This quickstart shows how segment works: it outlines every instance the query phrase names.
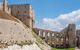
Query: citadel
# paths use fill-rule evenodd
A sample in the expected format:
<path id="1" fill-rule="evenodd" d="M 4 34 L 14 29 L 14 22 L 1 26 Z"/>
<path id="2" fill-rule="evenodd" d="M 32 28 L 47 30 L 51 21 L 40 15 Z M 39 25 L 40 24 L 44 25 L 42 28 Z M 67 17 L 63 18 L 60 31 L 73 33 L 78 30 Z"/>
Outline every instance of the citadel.
<path id="1" fill-rule="evenodd" d="M 59 32 L 49 30 L 37 28 L 34 28 L 33 26 L 35 22 L 35 14 L 33 9 L 31 5 L 29 4 L 22 4 L 8 5 L 8 1 L 6 0 L 5 0 L 1 3 L 0 4 L 0 10 L 5 12 L 6 13 L 15 17 L 21 21 L 27 26 L 28 26 L 28 29 L 29 27 L 31 31 L 33 31 L 40 37 L 48 44 L 53 47 L 64 48 L 64 47 L 67 48 L 72 47 L 76 47 L 80 48 L 80 30 L 78 30 L 76 29 L 76 25 L 74 23 L 70 24 L 65 28 L 61 31 Z M 0 40 L 4 40 L 2 39 L 0 38 Z"/>

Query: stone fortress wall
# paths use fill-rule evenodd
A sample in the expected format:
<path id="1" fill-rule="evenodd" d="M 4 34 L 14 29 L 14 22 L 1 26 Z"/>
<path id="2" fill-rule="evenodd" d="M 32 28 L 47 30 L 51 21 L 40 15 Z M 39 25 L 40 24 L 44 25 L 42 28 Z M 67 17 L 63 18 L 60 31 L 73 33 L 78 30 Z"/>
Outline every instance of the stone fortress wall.
<path id="1" fill-rule="evenodd" d="M 76 28 L 75 24 L 69 24 L 68 26 L 61 31 L 59 32 L 52 31 L 43 29 L 35 28 L 32 29 L 37 33 L 38 37 L 39 36 L 44 40 L 50 45 L 53 47 L 61 47 L 59 48 L 64 47 L 76 47 L 76 46 L 80 48 L 80 30 L 76 30 Z M 77 39 L 77 40 L 76 41 L 76 39 Z"/>
<path id="2" fill-rule="evenodd" d="M 23 5 L 21 4 L 21 5 L 11 5 L 9 6 L 7 5 L 7 1 L 6 0 L 4 1 L 4 4 L 2 4 L 2 7 L 0 9 L 6 12 L 5 12 L 14 16 L 18 19 L 20 20 L 31 29 L 30 30 L 34 30 L 37 34 L 39 36 L 46 41 L 46 43 L 48 43 L 50 45 L 54 47 L 75 47 L 76 46 L 76 43 L 78 47 L 80 47 L 79 43 L 80 44 L 79 40 L 80 41 L 80 37 L 79 34 L 80 34 L 80 31 L 79 30 L 76 30 L 76 27 L 75 24 L 69 24 L 69 26 L 64 29 L 61 32 L 55 32 L 56 31 L 44 30 L 44 29 L 40 29 L 40 28 L 33 28 L 33 25 L 34 25 L 34 12 L 31 5 L 30 4 L 24 4 Z M 10 11 L 7 9 L 10 8 Z M 8 13 L 9 11 L 10 13 Z M 13 41 L 15 40 L 13 39 Z M 10 33 L 10 32 L 7 32 Z M 14 34 L 14 33 L 11 33 Z M 22 35 L 25 36 L 25 35 Z M 19 32 L 18 33 L 19 34 Z M 6 35 L 6 36 L 8 36 Z M 16 29 L 16 28 L 15 28 Z M 25 34 L 25 33 L 24 33 Z M 16 38 L 16 37 L 15 37 Z M 23 37 L 24 38 L 24 37 Z M 2 39 L 3 40 L 3 39 Z M 77 39 L 77 40 L 76 40 Z"/>
<path id="3" fill-rule="evenodd" d="M 31 5 L 29 4 L 22 4 L 12 5 L 8 5 L 8 1 L 7 0 L 3 0 L 3 2 L 1 2 L 0 6 L 0 10 L 2 10 L 9 14 L 14 16 L 20 20 L 26 25 L 30 28 L 32 29 L 33 28 L 34 20 L 34 11 Z"/>
<path id="4" fill-rule="evenodd" d="M 4 0 L 0 6 L 1 6 L 0 11 L 0 44 L 3 43 L 11 44 L 14 43 L 14 44 L 17 43 L 25 42 L 29 42 L 29 43 L 34 41 L 37 40 L 33 37 L 31 29 L 33 25 L 32 23 L 33 21 L 33 13 L 31 5 L 27 4 L 28 5 L 21 5 L 23 6 L 19 5 L 18 6 L 16 5 L 17 6 L 13 5 L 11 6 L 10 4 L 9 6 L 7 0 Z M 11 10 L 12 11 L 9 11 L 9 7 Z M 25 26 L 26 25 L 28 26 Z"/>
<path id="5" fill-rule="evenodd" d="M 34 12 L 31 5 L 29 4 L 24 4 L 22 5 L 12 5 L 10 6 L 11 10 L 11 15 L 12 15 L 19 19 L 26 25 L 30 28 L 32 29 L 33 28 L 34 18 Z"/>

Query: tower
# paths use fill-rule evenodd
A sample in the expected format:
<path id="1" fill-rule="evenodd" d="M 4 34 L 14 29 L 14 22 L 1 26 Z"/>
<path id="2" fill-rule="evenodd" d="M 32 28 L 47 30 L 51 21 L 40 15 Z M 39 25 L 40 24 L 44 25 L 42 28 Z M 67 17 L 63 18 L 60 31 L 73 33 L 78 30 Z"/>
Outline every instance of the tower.
<path id="1" fill-rule="evenodd" d="M 2 10 L 7 13 L 10 14 L 11 12 L 11 10 L 8 5 L 8 0 L 3 0 L 3 9 Z"/>
<path id="2" fill-rule="evenodd" d="M 75 24 L 69 24 L 68 28 L 68 32 L 69 44 L 70 47 L 75 47 L 76 43 L 76 28 Z"/>
<path id="3" fill-rule="evenodd" d="M 6 11 L 8 9 L 8 5 L 7 0 L 3 0 L 3 11 Z"/>
<path id="4" fill-rule="evenodd" d="M 33 28 L 34 20 L 34 12 L 32 6 L 29 4 L 18 4 L 16 5 L 11 5 L 11 15 L 12 15 L 19 19 L 20 20 L 27 26 L 31 29 Z"/>

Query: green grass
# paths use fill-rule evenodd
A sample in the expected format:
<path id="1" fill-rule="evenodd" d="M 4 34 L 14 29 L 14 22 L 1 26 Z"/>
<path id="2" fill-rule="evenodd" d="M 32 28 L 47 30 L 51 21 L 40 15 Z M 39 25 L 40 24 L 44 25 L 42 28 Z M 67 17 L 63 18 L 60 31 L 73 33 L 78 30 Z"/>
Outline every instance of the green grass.
<path id="1" fill-rule="evenodd" d="M 22 40 L 21 43 L 17 43 L 17 40 L 15 44 L 19 45 L 20 46 L 26 45 L 30 45 L 34 43 L 30 41 L 32 40 L 30 40 L 23 42 Z"/>
<path id="2" fill-rule="evenodd" d="M 75 48 L 65 48 L 61 49 L 55 48 L 50 49 L 53 50 L 75 50 Z"/>
<path id="3" fill-rule="evenodd" d="M 38 36 L 36 34 L 34 31 L 32 31 L 33 35 L 36 39 L 38 43 L 43 44 L 44 44 L 42 39 Z"/>

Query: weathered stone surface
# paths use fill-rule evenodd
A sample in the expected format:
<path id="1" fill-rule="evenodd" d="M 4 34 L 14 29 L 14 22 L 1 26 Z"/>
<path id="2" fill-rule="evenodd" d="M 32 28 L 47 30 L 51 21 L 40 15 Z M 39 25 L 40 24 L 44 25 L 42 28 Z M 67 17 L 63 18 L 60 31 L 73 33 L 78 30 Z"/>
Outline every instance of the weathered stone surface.
<path id="1" fill-rule="evenodd" d="M 21 47 L 21 46 L 15 44 L 11 46 L 8 46 L 8 48 L 0 48 L 0 50 L 41 50 L 35 43 L 31 45 L 25 45 Z"/>
<path id="2" fill-rule="evenodd" d="M 28 40 L 32 40 L 31 41 L 35 40 L 33 36 L 32 35 L 30 30 L 25 28 L 22 24 L 9 20 L 4 19 L 0 19 L 0 34 L 1 32 L 0 36 L 0 40 L 2 43 L 6 43 L 11 44 L 9 42 L 17 43 L 16 42 L 16 41 L 19 42 L 23 41 L 24 42 Z"/>

